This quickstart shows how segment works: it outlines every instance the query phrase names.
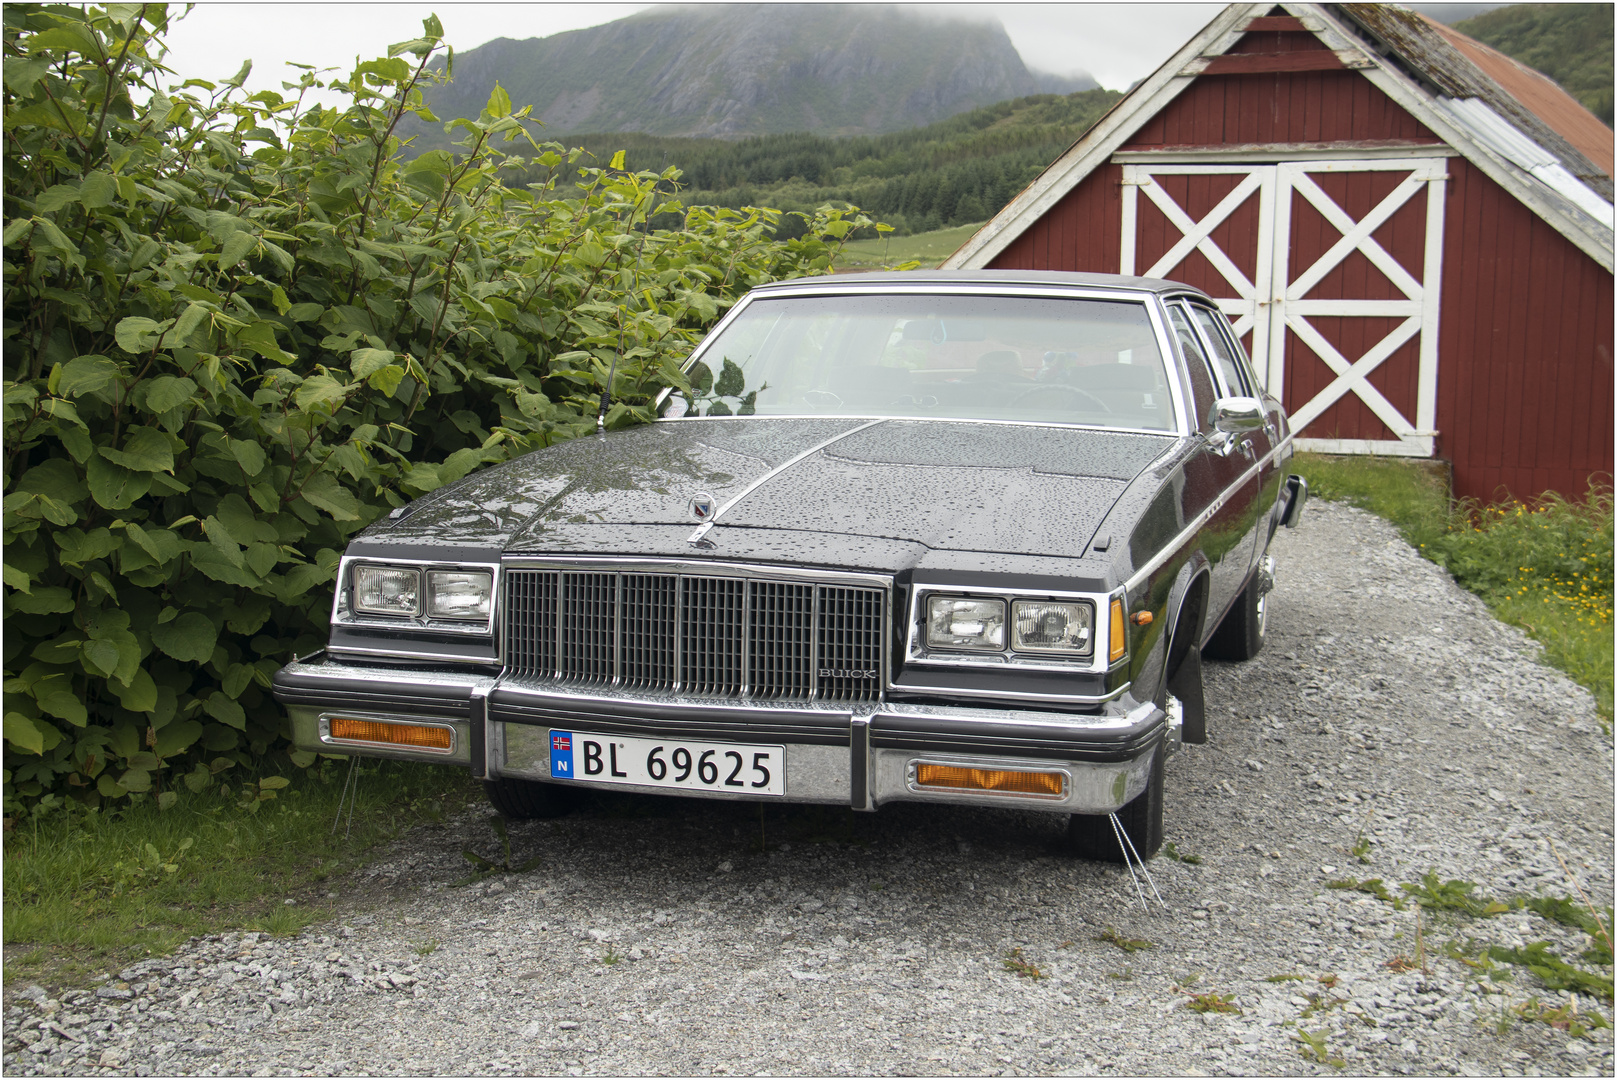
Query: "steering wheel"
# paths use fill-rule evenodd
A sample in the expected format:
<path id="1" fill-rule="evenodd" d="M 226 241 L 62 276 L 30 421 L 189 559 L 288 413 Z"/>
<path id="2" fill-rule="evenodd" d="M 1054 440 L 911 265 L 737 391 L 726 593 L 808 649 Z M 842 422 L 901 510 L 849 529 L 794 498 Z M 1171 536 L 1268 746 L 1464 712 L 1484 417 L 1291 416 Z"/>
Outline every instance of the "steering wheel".
<path id="1" fill-rule="evenodd" d="M 803 401 L 810 406 L 817 409 L 838 409 L 844 406 L 843 400 L 837 395 L 829 391 L 814 390 L 804 392 L 801 396 Z"/>
<path id="2" fill-rule="evenodd" d="M 1102 400 L 1090 392 L 1077 387 L 1065 384 L 1048 384 L 1024 391 L 1010 400 L 1008 407 L 1014 408 L 1032 400 L 1052 393 L 1069 395 L 1074 398 L 1085 399 L 1092 406 L 1085 406 L 1091 410 L 1106 413 L 1113 411 Z"/>

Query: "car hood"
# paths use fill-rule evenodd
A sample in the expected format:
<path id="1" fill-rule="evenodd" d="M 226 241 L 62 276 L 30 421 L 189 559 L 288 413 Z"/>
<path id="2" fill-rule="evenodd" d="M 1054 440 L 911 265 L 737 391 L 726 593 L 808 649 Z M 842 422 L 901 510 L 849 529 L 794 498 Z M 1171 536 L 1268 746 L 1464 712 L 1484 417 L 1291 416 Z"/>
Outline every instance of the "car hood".
<path id="1" fill-rule="evenodd" d="M 1129 482 L 1171 445 L 1174 437 L 1093 431 L 1057 426 L 899 420 L 730 418 L 661 422 L 597 438 L 577 439 L 472 475 L 413 504 L 398 518 L 380 523 L 361 538 L 364 547 L 440 546 L 522 553 L 629 553 L 688 556 L 696 550 L 684 542 L 700 523 L 690 507 L 693 496 L 707 494 L 721 512 L 708 536 L 712 557 L 756 551 L 767 531 L 801 538 L 818 535 L 940 550 L 1081 557 L 1097 527 Z"/>

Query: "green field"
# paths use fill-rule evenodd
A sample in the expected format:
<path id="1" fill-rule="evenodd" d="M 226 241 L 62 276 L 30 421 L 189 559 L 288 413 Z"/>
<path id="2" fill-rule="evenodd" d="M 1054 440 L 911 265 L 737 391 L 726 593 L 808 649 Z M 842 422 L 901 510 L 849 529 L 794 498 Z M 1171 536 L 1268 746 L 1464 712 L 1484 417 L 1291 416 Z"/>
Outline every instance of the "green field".
<path id="1" fill-rule="evenodd" d="M 935 268 L 964 243 L 980 228 L 982 223 L 975 223 L 915 235 L 848 242 L 835 264 L 839 270 L 873 270 L 896 266 L 912 261 L 920 263 L 920 268 Z"/>

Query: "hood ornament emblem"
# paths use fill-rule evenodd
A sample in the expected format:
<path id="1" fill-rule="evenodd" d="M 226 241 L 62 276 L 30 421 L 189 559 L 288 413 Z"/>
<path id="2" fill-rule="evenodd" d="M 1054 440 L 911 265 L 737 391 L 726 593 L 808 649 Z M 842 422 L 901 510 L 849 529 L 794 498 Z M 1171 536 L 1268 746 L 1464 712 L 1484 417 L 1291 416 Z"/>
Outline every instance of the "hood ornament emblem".
<path id="1" fill-rule="evenodd" d="M 689 508 L 695 519 L 701 522 L 706 522 L 711 520 L 715 506 L 713 496 L 705 492 L 698 492 L 689 501 Z"/>

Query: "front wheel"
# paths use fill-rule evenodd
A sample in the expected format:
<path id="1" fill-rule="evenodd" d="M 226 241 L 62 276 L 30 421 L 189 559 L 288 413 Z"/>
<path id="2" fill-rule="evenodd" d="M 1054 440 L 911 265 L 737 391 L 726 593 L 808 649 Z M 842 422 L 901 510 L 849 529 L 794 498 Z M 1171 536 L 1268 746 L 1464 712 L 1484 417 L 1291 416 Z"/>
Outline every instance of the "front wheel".
<path id="1" fill-rule="evenodd" d="M 490 802 L 501 814 L 512 819 L 544 819 L 564 816 L 577 806 L 580 797 L 577 790 L 563 786 L 515 778 L 503 777 L 498 779 L 484 781 L 484 790 Z"/>
<path id="2" fill-rule="evenodd" d="M 1141 860 L 1152 858 L 1163 843 L 1163 826 L 1164 746 L 1155 748 L 1146 789 L 1115 814 Z M 1132 862 L 1132 855 L 1127 859 L 1108 815 L 1075 815 L 1070 815 L 1066 837 L 1066 848 L 1071 854 L 1090 860 L 1115 863 Z"/>
<path id="3" fill-rule="evenodd" d="M 1215 659 L 1242 662 L 1255 658 L 1261 650 L 1266 637 L 1267 597 L 1273 586 L 1273 557 L 1265 555 L 1258 571 L 1251 579 L 1231 610 L 1202 650 L 1204 656 Z"/>

